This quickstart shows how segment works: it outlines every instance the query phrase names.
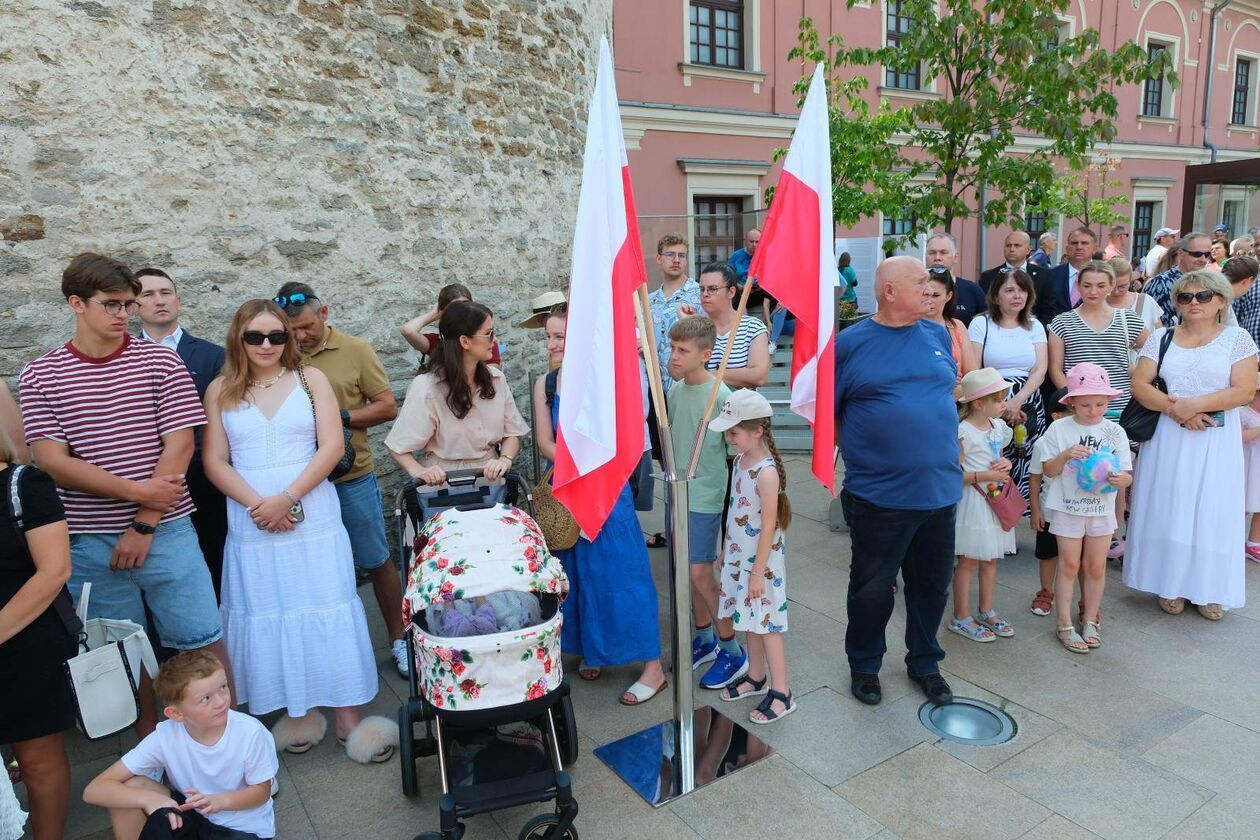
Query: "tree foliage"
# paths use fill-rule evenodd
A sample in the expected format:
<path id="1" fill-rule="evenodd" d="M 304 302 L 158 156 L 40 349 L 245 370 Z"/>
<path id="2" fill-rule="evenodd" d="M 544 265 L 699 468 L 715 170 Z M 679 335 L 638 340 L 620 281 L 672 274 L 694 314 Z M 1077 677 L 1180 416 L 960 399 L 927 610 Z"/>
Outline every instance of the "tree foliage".
<path id="1" fill-rule="evenodd" d="M 1108 156 L 1099 160 L 1090 162 L 1079 171 L 1058 176 L 1047 198 L 1045 203 L 1067 219 L 1074 220 L 1086 227 L 1101 225 L 1105 226 L 1124 221 L 1128 216 L 1115 208 L 1126 199 L 1122 192 L 1124 183 L 1111 175 L 1119 164 Z"/>
<path id="2" fill-rule="evenodd" d="M 811 18 L 801 20 L 797 44 L 788 57 L 801 60 L 805 71 L 795 89 L 803 98 L 813 64 L 822 63 L 829 76 L 835 221 L 844 227 L 877 213 L 916 220 L 911 236 L 935 228 L 951 229 L 954 220 L 977 215 L 974 199 L 979 185 L 988 187 L 983 224 L 1022 226 L 1023 213 L 1035 209 L 1057 213 L 1062 175 L 1082 170 L 1096 145 L 1113 140 L 1119 104 L 1114 89 L 1161 73 L 1176 85 L 1165 55 L 1150 58 L 1140 46 L 1130 41 L 1109 52 L 1100 46 L 1097 32 L 1089 28 L 1072 37 L 1061 37 L 1059 15 L 1068 13 L 1069 0 L 917 0 L 901 0 L 901 12 L 914 22 L 898 44 L 879 47 L 848 47 L 839 33 L 822 42 Z M 884 67 L 907 72 L 917 66 L 925 85 L 935 79 L 935 90 L 913 104 L 893 109 L 885 96 L 876 108 L 862 96 L 869 84 L 866 72 L 882 74 Z M 1011 151 L 1020 136 L 1037 138 Z"/>

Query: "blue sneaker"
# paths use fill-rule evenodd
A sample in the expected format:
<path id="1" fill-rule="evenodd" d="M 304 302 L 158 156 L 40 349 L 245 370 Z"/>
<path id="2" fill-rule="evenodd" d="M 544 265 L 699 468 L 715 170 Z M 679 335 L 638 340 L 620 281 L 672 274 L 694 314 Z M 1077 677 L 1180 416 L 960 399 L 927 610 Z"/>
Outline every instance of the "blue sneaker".
<path id="1" fill-rule="evenodd" d="M 702 665 L 715 659 L 717 655 L 718 645 L 716 638 L 706 645 L 698 636 L 694 636 L 692 647 L 692 663 L 693 671 Z"/>
<path id="2" fill-rule="evenodd" d="M 732 681 L 746 674 L 748 670 L 748 660 L 746 652 L 741 646 L 739 657 L 734 656 L 719 648 L 715 662 L 701 679 L 701 687 L 708 689 L 720 689 Z"/>

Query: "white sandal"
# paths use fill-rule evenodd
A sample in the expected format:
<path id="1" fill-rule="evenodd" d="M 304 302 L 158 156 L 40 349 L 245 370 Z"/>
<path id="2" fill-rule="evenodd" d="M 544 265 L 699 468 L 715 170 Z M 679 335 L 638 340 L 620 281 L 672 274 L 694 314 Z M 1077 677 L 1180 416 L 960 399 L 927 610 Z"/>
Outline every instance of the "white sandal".
<path id="1" fill-rule="evenodd" d="M 659 687 L 653 688 L 638 681 L 631 685 L 619 699 L 619 701 L 622 705 L 635 706 L 645 703 L 652 699 L 664 690 L 668 685 L 668 680 L 664 680 Z M 633 702 L 627 701 L 625 696 L 627 693 L 635 698 Z"/>
<path id="2" fill-rule="evenodd" d="M 1056 637 L 1062 646 L 1070 652 L 1080 654 L 1088 654 L 1090 649 L 1087 644 L 1077 632 L 1073 625 L 1056 628 Z M 1065 639 L 1062 634 L 1070 634 Z"/>
<path id="3" fill-rule="evenodd" d="M 1100 633 L 1100 621 L 1083 620 L 1080 636 L 1085 643 L 1090 649 L 1095 649 L 1101 647 L 1102 643 L 1102 639 Z"/>

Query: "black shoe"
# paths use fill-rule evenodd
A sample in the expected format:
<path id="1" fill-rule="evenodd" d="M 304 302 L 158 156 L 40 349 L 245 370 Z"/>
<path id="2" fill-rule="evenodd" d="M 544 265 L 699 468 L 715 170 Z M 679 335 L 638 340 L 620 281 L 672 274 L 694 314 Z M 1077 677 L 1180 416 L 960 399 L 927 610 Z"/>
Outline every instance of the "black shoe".
<path id="1" fill-rule="evenodd" d="M 937 705 L 945 705 L 953 702 L 953 694 L 949 685 L 939 672 L 920 676 L 911 675 L 912 679 L 918 684 L 929 701 Z"/>
<path id="2" fill-rule="evenodd" d="M 882 691 L 878 675 L 866 673 L 851 672 L 851 693 L 862 703 L 868 705 L 878 705 L 882 700 Z"/>

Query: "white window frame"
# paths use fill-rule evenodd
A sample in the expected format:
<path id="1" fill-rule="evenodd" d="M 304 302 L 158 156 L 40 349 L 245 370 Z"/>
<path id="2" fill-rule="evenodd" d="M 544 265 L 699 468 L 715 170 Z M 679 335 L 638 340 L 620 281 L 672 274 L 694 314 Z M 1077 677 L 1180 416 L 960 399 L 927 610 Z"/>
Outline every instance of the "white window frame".
<path id="1" fill-rule="evenodd" d="M 763 70 L 760 53 L 761 33 L 761 0 L 743 0 L 743 23 L 745 68 L 738 69 L 695 64 L 690 61 L 690 0 L 681 3 L 682 15 L 682 42 L 681 61 L 677 64 L 682 75 L 684 87 L 692 87 L 692 78 L 704 78 L 750 84 L 755 95 L 760 93 L 762 83 L 768 74 Z"/>
<path id="2" fill-rule="evenodd" d="M 679 159 L 678 164 L 686 176 L 686 204 L 688 220 L 686 235 L 688 242 L 689 260 L 695 253 L 695 229 L 694 212 L 696 196 L 730 197 L 751 199 L 746 205 L 746 212 L 755 212 L 764 209 L 764 195 L 760 180 L 769 172 L 772 164 L 768 162 L 750 161 Z"/>
<path id="3" fill-rule="evenodd" d="M 1142 113 L 1145 95 L 1145 80 L 1139 90 L 1138 120 L 1176 120 L 1176 92 L 1165 75 L 1163 82 L 1160 114 L 1156 116 L 1149 116 Z M 1152 42 L 1163 46 L 1170 56 L 1171 69 L 1175 72 L 1180 65 L 1181 57 L 1181 38 L 1178 36 L 1147 30 L 1144 34 L 1145 51 L 1149 54 L 1149 48 Z"/>
<path id="4" fill-rule="evenodd" d="M 1233 53 L 1233 59 L 1228 65 L 1228 74 L 1230 95 L 1229 100 L 1230 117 L 1229 126 L 1255 128 L 1260 120 L 1257 114 L 1257 90 L 1260 86 L 1257 81 L 1257 73 L 1260 73 L 1260 54 L 1236 48 Z M 1234 86 L 1237 63 L 1241 60 L 1249 61 L 1251 65 L 1249 76 L 1249 85 L 1246 108 L 1245 123 L 1234 123 L 1232 119 Z"/>
<path id="5" fill-rule="evenodd" d="M 884 66 L 880 64 L 877 91 L 881 97 L 901 97 L 915 99 L 937 98 L 938 94 L 936 81 L 936 77 L 928 78 L 923 77 L 929 68 L 921 67 L 920 81 L 921 85 L 919 89 L 910 89 L 895 87 L 890 87 L 885 84 L 887 76 Z M 887 22 L 888 12 L 886 0 L 881 0 L 879 5 L 880 13 L 880 40 L 881 46 L 887 46 Z"/>

